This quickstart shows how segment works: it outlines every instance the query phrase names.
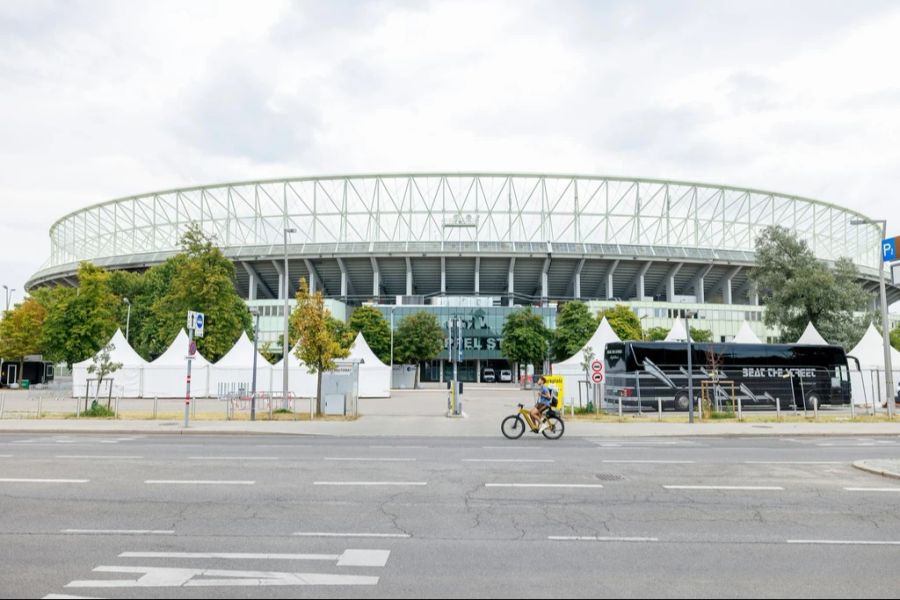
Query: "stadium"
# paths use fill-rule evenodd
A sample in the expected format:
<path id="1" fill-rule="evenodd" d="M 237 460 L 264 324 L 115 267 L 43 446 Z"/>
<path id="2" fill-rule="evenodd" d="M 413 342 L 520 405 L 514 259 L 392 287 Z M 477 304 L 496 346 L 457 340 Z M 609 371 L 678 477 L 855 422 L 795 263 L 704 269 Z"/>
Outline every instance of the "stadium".
<path id="1" fill-rule="evenodd" d="M 490 173 L 426 173 L 308 177 L 209 185 L 142 194 L 96 204 L 61 217 L 50 229 L 50 261 L 27 282 L 27 289 L 56 284 L 76 286 L 78 263 L 87 260 L 109 269 L 143 270 L 179 252 L 179 238 L 189 224 L 198 222 L 236 264 L 236 289 L 249 303 L 262 309 L 262 338 L 274 341 L 281 331 L 284 294 L 292 297 L 302 276 L 325 295 L 335 316 L 346 318 L 355 305 L 374 303 L 393 321 L 422 308 L 436 313 L 443 323 L 458 316 L 466 322 L 463 380 L 480 380 L 484 367 L 507 368 L 498 344 L 503 320 L 517 306 L 532 306 L 552 328 L 559 303 L 580 298 L 595 310 L 627 303 L 640 315 L 643 328 L 668 327 L 689 308 L 696 311 L 697 326 L 712 331 L 714 340 L 729 341 L 745 320 L 763 340 L 777 335 L 763 325 L 763 310 L 752 282 L 755 238 L 769 225 L 783 225 L 807 242 L 818 258 L 830 263 L 845 255 L 856 262 L 862 282 L 876 303 L 880 272 L 880 228 L 874 224 L 854 225 L 866 216 L 826 202 L 761 190 L 677 181 L 577 175 Z M 422 379 L 443 380 L 447 356 L 425 367 Z M 900 286 L 888 286 L 888 302 L 900 301 Z"/>

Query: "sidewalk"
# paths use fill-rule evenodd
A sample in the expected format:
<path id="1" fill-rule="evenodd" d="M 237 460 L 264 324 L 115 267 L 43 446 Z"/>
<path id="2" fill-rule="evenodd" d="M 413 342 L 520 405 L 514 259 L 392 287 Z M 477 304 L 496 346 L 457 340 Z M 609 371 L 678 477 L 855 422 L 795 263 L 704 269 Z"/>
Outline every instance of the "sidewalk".
<path id="1" fill-rule="evenodd" d="M 900 460 L 896 459 L 882 459 L 876 460 L 863 460 L 854 462 L 853 466 L 858 469 L 886 477 L 896 479 L 900 479 Z"/>

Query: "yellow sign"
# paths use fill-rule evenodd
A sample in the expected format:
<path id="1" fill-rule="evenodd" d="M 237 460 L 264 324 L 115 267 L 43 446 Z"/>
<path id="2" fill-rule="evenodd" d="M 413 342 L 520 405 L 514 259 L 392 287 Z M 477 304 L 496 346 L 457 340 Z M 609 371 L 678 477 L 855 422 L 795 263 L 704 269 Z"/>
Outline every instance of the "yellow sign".
<path id="1" fill-rule="evenodd" d="M 558 405 L 553 408 L 557 409 L 562 409 L 564 405 L 564 380 L 563 376 L 557 375 L 545 375 L 544 378 L 547 386 L 555 386 L 558 392 Z"/>

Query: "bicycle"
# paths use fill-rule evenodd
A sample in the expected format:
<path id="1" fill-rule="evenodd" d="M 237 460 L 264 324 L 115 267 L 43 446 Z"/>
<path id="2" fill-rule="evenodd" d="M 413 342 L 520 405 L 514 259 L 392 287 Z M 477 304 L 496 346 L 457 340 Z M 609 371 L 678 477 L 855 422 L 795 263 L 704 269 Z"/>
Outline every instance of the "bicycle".
<path id="1" fill-rule="evenodd" d="M 535 424 L 530 414 L 530 410 L 525 408 L 523 404 L 518 404 L 518 412 L 505 418 L 501 424 L 501 431 L 505 437 L 512 440 L 520 438 L 524 434 L 526 427 L 534 433 L 539 433 L 539 426 Z M 564 433 L 565 426 L 560 414 L 551 408 L 545 414 L 541 422 L 546 422 L 547 426 L 542 433 L 548 439 L 560 439 Z"/>

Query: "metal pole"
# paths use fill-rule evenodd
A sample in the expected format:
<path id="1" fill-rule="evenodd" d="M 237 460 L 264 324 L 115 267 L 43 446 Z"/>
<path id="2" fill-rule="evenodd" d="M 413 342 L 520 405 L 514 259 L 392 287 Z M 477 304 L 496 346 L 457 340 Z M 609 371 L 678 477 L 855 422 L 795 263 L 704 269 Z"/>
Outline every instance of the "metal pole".
<path id="1" fill-rule="evenodd" d="M 284 284 L 283 288 L 284 294 L 283 348 L 283 402 L 286 403 L 288 394 L 289 386 L 288 354 L 289 352 L 289 300 L 290 284 L 288 254 L 287 248 L 288 234 L 297 231 L 291 228 L 284 228 Z"/>
<path id="2" fill-rule="evenodd" d="M 254 309 L 253 313 L 255 317 L 254 342 L 253 368 L 251 390 L 251 421 L 255 421 L 256 407 L 257 368 L 257 353 L 259 330 L 259 312 Z M 285 354 L 283 361 L 286 366 L 287 364 L 287 358 Z"/>
<path id="3" fill-rule="evenodd" d="M 687 342 L 688 362 L 687 360 L 688 380 L 689 406 L 689 423 L 694 423 L 694 397 L 693 382 L 692 345 L 692 341 L 690 333 L 690 320 L 685 316 Z"/>
<path id="4" fill-rule="evenodd" d="M 122 300 L 128 305 L 127 313 L 126 326 L 126 341 L 130 342 L 130 322 L 131 302 L 127 297 Z"/>
<path id="5" fill-rule="evenodd" d="M 186 387 L 185 408 L 184 426 L 186 429 L 189 425 L 189 415 L 191 399 L 191 376 L 192 358 L 188 350 L 187 368 Z M 189 349 L 194 336 L 194 331 L 192 328 L 189 333 Z"/>
<path id="6" fill-rule="evenodd" d="M 882 331 L 885 366 L 885 386 L 889 420 L 893 419 L 895 411 L 895 402 L 890 339 L 890 323 L 886 298 L 885 279 L 884 269 L 886 262 L 882 261 L 879 275 L 881 308 L 882 318 Z M 887 235 L 886 230 L 886 221 L 881 221 L 882 227 L 882 239 L 886 239 Z"/>
<path id="7" fill-rule="evenodd" d="M 391 375 L 393 381 L 393 362 L 394 340 L 394 312 L 395 306 L 392 306 L 390 312 L 391 321 L 390 322 L 391 331 L 390 348 L 390 357 Z"/>

